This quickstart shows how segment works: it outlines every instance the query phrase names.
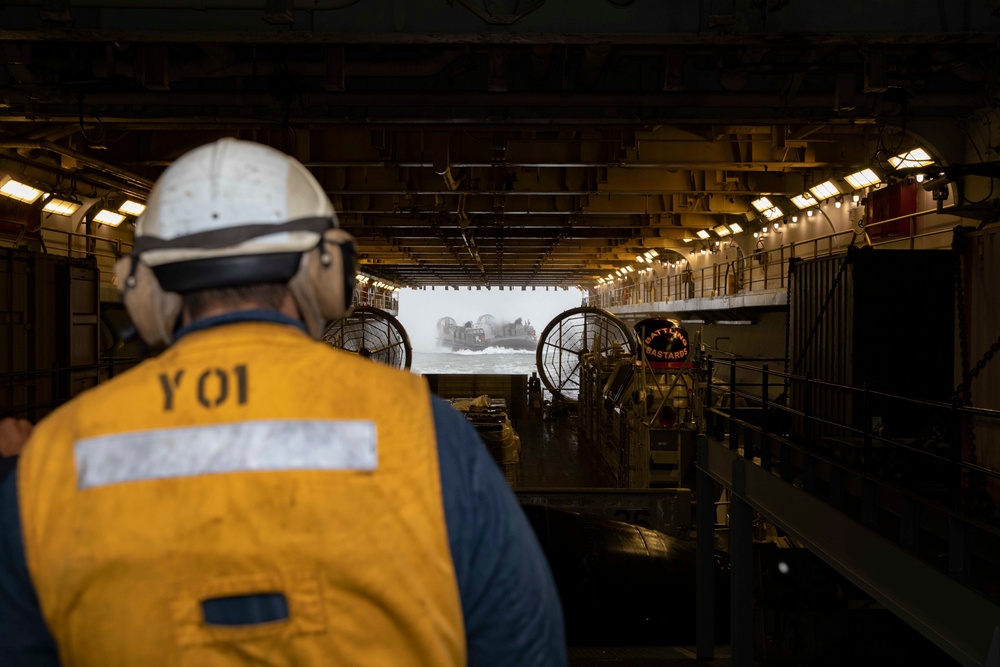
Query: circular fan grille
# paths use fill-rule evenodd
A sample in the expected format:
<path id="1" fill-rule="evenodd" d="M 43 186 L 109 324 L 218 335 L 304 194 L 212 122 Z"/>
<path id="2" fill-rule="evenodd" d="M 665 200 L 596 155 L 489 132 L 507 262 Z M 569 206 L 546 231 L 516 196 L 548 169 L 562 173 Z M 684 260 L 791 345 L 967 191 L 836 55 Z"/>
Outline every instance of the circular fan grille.
<path id="1" fill-rule="evenodd" d="M 370 307 L 360 307 L 354 309 L 349 317 L 331 323 L 324 332 L 323 340 L 336 347 L 396 368 L 409 370 L 412 360 L 412 349 L 406 332 L 398 320 L 386 311 Z"/>
<path id="2" fill-rule="evenodd" d="M 581 357 L 589 351 L 604 355 L 617 344 L 629 353 L 634 353 L 635 347 L 634 333 L 628 325 L 608 311 L 592 307 L 580 307 L 565 311 L 551 321 L 545 328 L 540 336 L 536 354 L 536 363 L 539 375 L 545 386 L 556 396 L 569 401 L 576 401 L 579 397 L 581 365 Z"/>

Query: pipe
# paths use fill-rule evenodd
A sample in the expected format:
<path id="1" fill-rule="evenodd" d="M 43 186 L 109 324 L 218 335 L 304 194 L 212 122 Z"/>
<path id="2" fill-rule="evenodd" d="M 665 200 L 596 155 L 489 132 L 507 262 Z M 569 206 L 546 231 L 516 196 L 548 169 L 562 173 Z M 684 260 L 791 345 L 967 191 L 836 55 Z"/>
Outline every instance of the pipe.
<path id="1" fill-rule="evenodd" d="M 37 141 L 35 142 L 0 142 L 0 149 L 11 150 L 44 150 L 68 157 L 80 163 L 116 177 L 134 185 L 138 185 L 150 190 L 155 182 L 111 164 L 48 141 Z"/>

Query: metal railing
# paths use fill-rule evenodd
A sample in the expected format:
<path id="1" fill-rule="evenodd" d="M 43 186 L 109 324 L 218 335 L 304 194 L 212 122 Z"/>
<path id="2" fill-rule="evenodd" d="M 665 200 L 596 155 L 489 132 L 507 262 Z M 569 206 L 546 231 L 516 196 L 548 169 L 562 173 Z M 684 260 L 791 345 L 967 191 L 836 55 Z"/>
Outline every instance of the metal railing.
<path id="1" fill-rule="evenodd" d="M 990 494 L 990 486 L 1000 489 L 1000 471 L 979 464 L 967 447 L 973 430 L 1000 424 L 1000 411 L 963 406 L 958 399 L 948 402 L 898 395 L 863 387 L 848 386 L 774 370 L 770 363 L 781 359 L 708 359 L 709 380 L 705 391 L 707 435 L 741 452 L 745 459 L 817 496 L 930 563 L 976 587 L 993 599 L 1000 600 L 1000 520 Z M 911 419 L 882 428 L 875 417 L 879 414 L 909 415 Z"/>
<path id="2" fill-rule="evenodd" d="M 677 267 L 667 267 L 662 275 L 657 275 L 655 270 L 649 269 L 630 274 L 614 284 L 599 286 L 596 292 L 584 297 L 583 305 L 604 308 L 705 298 L 767 291 L 786 288 L 788 283 L 788 270 L 792 259 L 811 259 L 839 254 L 855 241 L 858 235 L 854 230 L 846 230 L 762 250 L 740 258 L 721 261 L 696 269 Z M 871 242 L 872 247 L 900 246 L 913 249 L 919 240 L 940 237 L 940 242 L 933 247 L 950 247 L 953 224 L 944 222 L 940 228 L 917 234 L 915 218 L 940 212 L 935 209 L 874 223 L 865 229 L 872 229 L 910 218 L 909 235 L 881 239 Z M 713 257 L 719 253 L 710 253 Z"/>

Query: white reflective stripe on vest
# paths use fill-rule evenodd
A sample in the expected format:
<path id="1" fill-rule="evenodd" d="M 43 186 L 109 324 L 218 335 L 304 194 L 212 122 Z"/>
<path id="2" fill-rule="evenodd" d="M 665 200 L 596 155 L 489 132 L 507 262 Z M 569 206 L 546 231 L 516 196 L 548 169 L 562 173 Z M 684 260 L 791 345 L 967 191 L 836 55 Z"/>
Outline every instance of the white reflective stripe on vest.
<path id="1" fill-rule="evenodd" d="M 270 420 L 242 422 L 196 427 L 140 431 L 84 439 L 74 443 L 78 488 L 85 489 L 124 482 L 234 472 L 297 470 L 376 470 L 378 461 L 375 424 L 369 421 L 331 420 Z"/>

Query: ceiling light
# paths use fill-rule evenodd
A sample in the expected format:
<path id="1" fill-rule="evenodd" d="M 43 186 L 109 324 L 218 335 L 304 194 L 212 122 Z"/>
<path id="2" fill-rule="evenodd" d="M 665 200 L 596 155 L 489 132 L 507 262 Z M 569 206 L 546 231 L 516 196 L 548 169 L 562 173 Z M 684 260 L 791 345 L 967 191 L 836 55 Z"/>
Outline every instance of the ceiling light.
<path id="1" fill-rule="evenodd" d="M 801 210 L 817 205 L 818 202 L 808 193 L 803 193 L 791 199 L 792 203 L 796 205 Z"/>
<path id="2" fill-rule="evenodd" d="M 624 269 L 628 272 L 634 272 L 634 267 L 630 266 L 628 266 Z"/>
<path id="3" fill-rule="evenodd" d="M 862 189 L 876 184 L 882 181 L 872 169 L 865 169 L 845 177 L 845 179 L 854 189 Z"/>
<path id="4" fill-rule="evenodd" d="M 713 228 L 714 232 L 721 237 L 728 236 L 726 235 L 732 234 L 730 230 L 726 225 L 722 224 Z"/>
<path id="5" fill-rule="evenodd" d="M 708 239 L 710 235 L 707 230 L 698 230 L 696 233 L 699 238 L 704 239 Z"/>
<path id="6" fill-rule="evenodd" d="M 731 223 L 729 226 L 730 231 L 734 234 L 742 233 L 744 230 L 740 224 L 736 223 Z"/>
<path id="7" fill-rule="evenodd" d="M 833 182 L 828 180 L 827 181 L 812 187 L 810 190 L 816 198 L 821 201 L 841 193 L 840 190 Z"/>
<path id="8" fill-rule="evenodd" d="M 641 255 L 637 255 L 635 258 L 636 261 L 640 263 L 641 263 L 645 262 L 645 258 Z"/>
<path id="9" fill-rule="evenodd" d="M 53 196 L 46 200 L 42 210 L 48 213 L 65 216 L 71 216 L 81 207 L 81 203 L 77 201 Z"/>
<path id="10" fill-rule="evenodd" d="M 762 197 L 758 199 L 751 202 L 753 206 L 757 211 L 762 212 L 772 207 L 773 205 L 767 197 Z"/>
<path id="11" fill-rule="evenodd" d="M 778 207 L 773 207 L 763 212 L 763 215 L 769 220 L 773 220 L 777 218 L 782 217 L 783 213 Z"/>
<path id="12" fill-rule="evenodd" d="M 0 186 L 0 193 L 7 197 L 29 204 L 34 203 L 43 193 L 42 191 L 25 184 L 12 179 L 10 176 L 5 177 Z"/>
<path id="13" fill-rule="evenodd" d="M 689 243 L 693 241 L 693 238 L 689 237 L 685 237 L 681 240 L 685 243 Z"/>
<path id="14" fill-rule="evenodd" d="M 103 208 L 100 212 L 95 215 L 93 219 L 94 221 L 108 226 L 117 227 L 124 221 L 125 216 Z"/>
<path id="15" fill-rule="evenodd" d="M 649 251 L 645 254 L 649 257 L 652 258 L 658 257 L 659 253 L 654 249 Z"/>
<path id="16" fill-rule="evenodd" d="M 918 147 L 906 152 L 889 158 L 890 164 L 897 169 L 920 167 L 932 164 L 934 161 L 928 153 L 923 149 Z"/>
<path id="17" fill-rule="evenodd" d="M 146 205 L 130 200 L 126 200 L 118 209 L 119 212 L 136 217 L 142 215 L 146 208 Z"/>

